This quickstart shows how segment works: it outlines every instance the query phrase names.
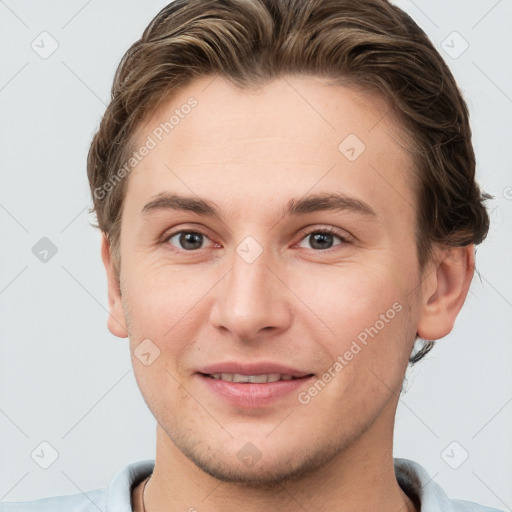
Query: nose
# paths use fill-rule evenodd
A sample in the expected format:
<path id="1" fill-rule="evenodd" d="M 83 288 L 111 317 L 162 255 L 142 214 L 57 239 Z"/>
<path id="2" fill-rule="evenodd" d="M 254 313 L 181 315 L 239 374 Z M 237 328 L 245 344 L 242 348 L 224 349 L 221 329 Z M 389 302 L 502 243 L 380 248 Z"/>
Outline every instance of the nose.
<path id="1" fill-rule="evenodd" d="M 213 326 L 217 329 L 228 331 L 239 340 L 248 341 L 255 340 L 271 332 L 278 333 L 287 329 L 291 322 L 290 294 L 281 275 L 278 279 L 279 272 L 277 266 L 267 259 L 264 252 L 254 261 L 250 263 L 241 258 L 238 254 L 234 254 L 231 269 L 214 290 L 214 302 L 212 306 L 210 320 Z"/>

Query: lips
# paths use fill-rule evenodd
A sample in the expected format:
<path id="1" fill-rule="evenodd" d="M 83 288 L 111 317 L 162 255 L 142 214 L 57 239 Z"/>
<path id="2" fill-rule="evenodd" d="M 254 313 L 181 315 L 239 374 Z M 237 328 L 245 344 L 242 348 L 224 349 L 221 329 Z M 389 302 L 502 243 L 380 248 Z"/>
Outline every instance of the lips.
<path id="1" fill-rule="evenodd" d="M 308 385 L 314 374 L 295 368 L 290 367 L 277 363 L 266 362 L 252 363 L 225 362 L 206 366 L 202 368 L 197 372 L 200 382 L 215 396 L 238 408 L 249 409 L 260 409 L 269 406 L 279 399 L 284 399 L 297 392 L 304 386 Z"/>

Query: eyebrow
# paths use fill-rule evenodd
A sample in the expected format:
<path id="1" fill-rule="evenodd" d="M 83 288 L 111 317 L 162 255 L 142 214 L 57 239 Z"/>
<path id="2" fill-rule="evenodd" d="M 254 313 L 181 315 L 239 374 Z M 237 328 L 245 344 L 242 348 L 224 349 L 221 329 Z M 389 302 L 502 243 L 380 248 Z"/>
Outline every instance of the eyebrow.
<path id="1" fill-rule="evenodd" d="M 283 211 L 283 216 L 289 216 L 304 215 L 319 211 L 349 211 L 372 217 L 378 217 L 372 206 L 361 200 L 341 193 L 325 193 L 323 194 L 310 195 L 299 199 L 293 198 L 289 200 Z M 143 216 L 153 211 L 164 210 L 186 211 L 209 217 L 221 218 L 220 212 L 214 203 L 197 197 L 187 196 L 164 192 L 157 195 L 143 207 L 142 212 Z"/>

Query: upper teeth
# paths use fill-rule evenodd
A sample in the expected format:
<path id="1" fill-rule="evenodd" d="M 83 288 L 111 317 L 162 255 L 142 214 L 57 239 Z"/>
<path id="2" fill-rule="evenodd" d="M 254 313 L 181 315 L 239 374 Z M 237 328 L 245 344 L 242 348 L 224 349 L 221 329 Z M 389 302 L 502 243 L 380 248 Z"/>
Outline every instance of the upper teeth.
<path id="1" fill-rule="evenodd" d="M 209 375 L 215 379 L 233 382 L 242 383 L 259 383 L 276 382 L 280 380 L 292 380 L 294 376 L 290 375 L 285 375 L 274 373 L 270 374 L 252 375 L 247 375 L 228 373 L 214 373 Z"/>

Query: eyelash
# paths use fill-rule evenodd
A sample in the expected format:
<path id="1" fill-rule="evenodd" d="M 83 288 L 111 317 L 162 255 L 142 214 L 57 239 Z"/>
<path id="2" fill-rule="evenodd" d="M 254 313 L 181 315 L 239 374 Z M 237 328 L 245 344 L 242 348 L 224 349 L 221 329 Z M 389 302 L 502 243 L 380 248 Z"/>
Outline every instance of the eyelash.
<path id="1" fill-rule="evenodd" d="M 350 239 L 340 233 L 335 229 L 331 227 L 326 228 L 314 228 L 304 233 L 300 241 L 300 242 L 313 234 L 328 234 L 337 237 L 342 243 L 326 249 L 308 249 L 315 252 L 323 252 L 321 253 L 329 252 L 336 249 L 338 247 L 350 243 Z M 182 233 L 198 234 L 210 240 L 208 235 L 199 230 L 187 229 L 181 229 L 164 235 L 162 242 L 170 247 L 173 251 L 181 253 L 191 253 L 200 251 L 203 248 L 188 250 L 184 249 L 180 249 L 170 245 L 169 240 L 175 236 Z"/>

